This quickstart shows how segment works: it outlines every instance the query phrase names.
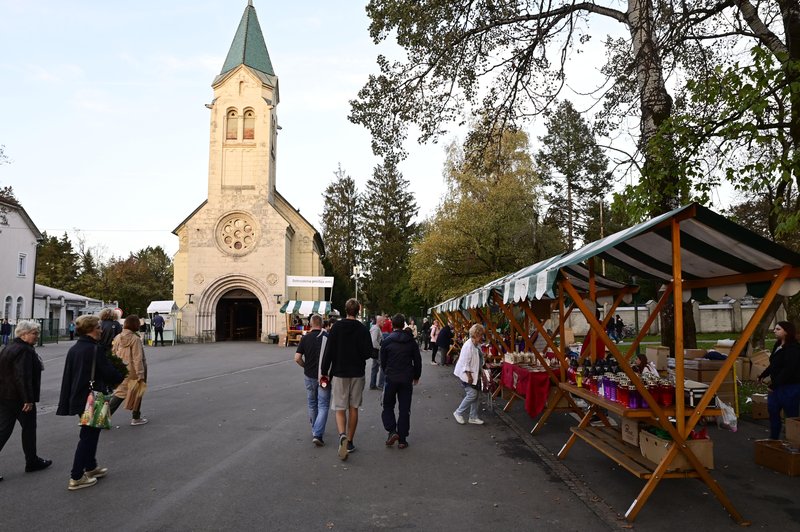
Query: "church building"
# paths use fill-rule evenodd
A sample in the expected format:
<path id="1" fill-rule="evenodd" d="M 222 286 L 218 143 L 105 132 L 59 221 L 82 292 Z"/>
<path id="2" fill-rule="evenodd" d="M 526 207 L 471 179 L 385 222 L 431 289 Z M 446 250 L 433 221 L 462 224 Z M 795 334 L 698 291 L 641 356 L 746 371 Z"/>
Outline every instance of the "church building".
<path id="1" fill-rule="evenodd" d="M 254 8 L 249 0 L 221 71 L 212 84 L 214 95 L 211 105 L 208 182 L 208 198 L 172 231 L 179 239 L 179 249 L 174 258 L 174 278 L 173 297 L 180 310 L 180 335 L 184 341 L 267 340 L 270 335 L 286 336 L 286 324 L 280 309 L 281 303 L 291 299 L 324 300 L 323 288 L 300 288 L 287 286 L 287 276 L 323 276 L 324 272 L 321 260 L 325 250 L 319 233 L 276 189 L 279 85 Z"/>

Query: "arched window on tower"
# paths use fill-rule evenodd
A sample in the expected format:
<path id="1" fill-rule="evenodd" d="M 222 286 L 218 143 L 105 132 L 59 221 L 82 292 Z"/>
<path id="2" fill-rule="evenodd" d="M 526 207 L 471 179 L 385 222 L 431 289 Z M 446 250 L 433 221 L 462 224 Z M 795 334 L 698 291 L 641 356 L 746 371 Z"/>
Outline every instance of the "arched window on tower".
<path id="1" fill-rule="evenodd" d="M 12 319 L 12 298 L 10 295 L 5 298 L 4 312 L 3 317 L 7 319 Z"/>
<path id="2" fill-rule="evenodd" d="M 17 298 L 16 316 L 16 320 L 18 321 L 22 319 L 24 303 L 22 295 Z"/>
<path id="3" fill-rule="evenodd" d="M 238 140 L 238 112 L 234 109 L 232 109 L 227 112 L 226 121 L 226 140 Z"/>
<path id="4" fill-rule="evenodd" d="M 251 109 L 246 109 L 244 115 L 243 140 L 253 140 L 255 137 L 254 133 L 255 131 L 255 112 Z"/>

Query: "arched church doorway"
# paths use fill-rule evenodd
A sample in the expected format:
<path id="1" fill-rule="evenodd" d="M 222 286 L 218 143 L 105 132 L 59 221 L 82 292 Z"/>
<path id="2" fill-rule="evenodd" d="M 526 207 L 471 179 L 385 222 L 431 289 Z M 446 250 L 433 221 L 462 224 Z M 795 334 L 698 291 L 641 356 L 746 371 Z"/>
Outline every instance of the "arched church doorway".
<path id="1" fill-rule="evenodd" d="M 252 292 L 242 289 L 235 289 L 227 292 L 222 296 L 217 304 L 216 313 L 216 341 L 243 340 L 259 340 L 261 336 L 262 324 L 262 308 L 259 300 Z"/>

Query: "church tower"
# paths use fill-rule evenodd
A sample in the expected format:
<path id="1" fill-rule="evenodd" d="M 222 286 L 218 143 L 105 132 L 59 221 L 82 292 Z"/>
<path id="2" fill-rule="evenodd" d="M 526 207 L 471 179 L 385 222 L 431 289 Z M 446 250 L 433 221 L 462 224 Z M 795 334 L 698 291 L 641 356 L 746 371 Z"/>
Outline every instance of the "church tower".
<path id="1" fill-rule="evenodd" d="M 185 341 L 219 341 L 243 339 L 266 339 L 271 335 L 285 336 L 285 322 L 279 313 L 280 303 L 290 299 L 323 300 L 323 289 L 287 287 L 287 275 L 324 276 L 321 260 L 324 250 L 318 231 L 277 191 L 276 161 L 278 128 L 276 108 L 279 102 L 278 82 L 255 10 L 250 0 L 244 12 L 219 75 L 212 81 L 213 101 L 206 105 L 210 110 L 208 198 L 173 231 L 179 238 L 179 249 L 175 256 L 173 298 L 181 309 L 179 336 Z"/>
<path id="2" fill-rule="evenodd" d="M 213 81 L 214 97 L 211 107 L 211 132 L 209 158 L 209 197 L 218 194 L 233 194 L 267 196 L 270 203 L 274 203 L 276 159 L 277 122 L 276 108 L 279 102 L 278 83 L 252 2 L 249 2 L 235 35 L 221 72 Z"/>

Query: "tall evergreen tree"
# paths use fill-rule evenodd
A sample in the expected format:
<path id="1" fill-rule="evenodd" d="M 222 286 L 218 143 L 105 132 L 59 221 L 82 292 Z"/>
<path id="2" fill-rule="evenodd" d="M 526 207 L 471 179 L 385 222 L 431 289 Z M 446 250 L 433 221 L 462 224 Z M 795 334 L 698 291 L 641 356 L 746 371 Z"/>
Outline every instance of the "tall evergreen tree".
<path id="1" fill-rule="evenodd" d="M 44 232 L 42 241 L 38 249 L 37 264 L 37 269 L 34 282 L 47 286 L 71 292 L 75 292 L 75 282 L 79 272 L 79 258 L 66 232 L 60 238 L 48 235 Z"/>
<path id="2" fill-rule="evenodd" d="M 368 308 L 372 311 L 401 312 L 412 314 L 419 310 L 420 301 L 409 293 L 408 263 L 412 241 L 416 234 L 417 226 L 413 221 L 418 211 L 413 193 L 409 191 L 410 184 L 401 174 L 393 161 L 389 160 L 376 167 L 363 195 L 363 222 L 365 244 L 363 264 L 370 272 L 364 283 Z"/>
<path id="3" fill-rule="evenodd" d="M 598 222 L 608 210 L 604 205 L 604 197 L 610 185 L 610 178 L 607 172 L 608 160 L 598 146 L 587 122 L 568 100 L 563 100 L 546 121 L 548 133 L 539 139 L 542 145 L 537 157 L 537 161 L 543 173 L 544 184 L 547 190 L 547 200 L 553 210 L 552 217 L 562 227 L 566 227 L 566 239 L 568 251 L 575 250 L 578 239 L 586 241 L 586 237 L 599 237 Z"/>
<path id="4" fill-rule="evenodd" d="M 326 271 L 330 271 L 334 277 L 334 286 L 331 297 L 334 308 L 343 310 L 345 301 L 354 290 L 353 269 L 358 263 L 359 253 L 362 246 L 359 218 L 361 210 L 360 198 L 354 181 L 339 165 L 334 174 L 334 179 L 323 192 L 324 200 L 321 228 L 325 246 Z"/>

